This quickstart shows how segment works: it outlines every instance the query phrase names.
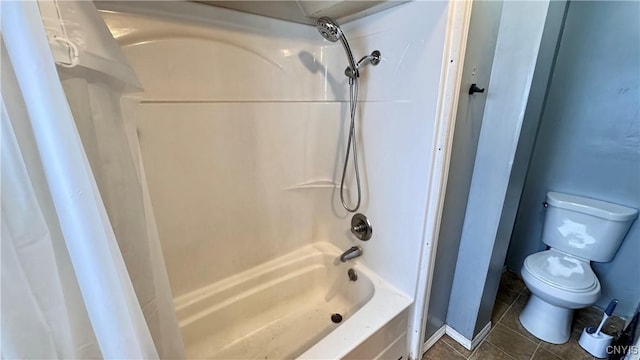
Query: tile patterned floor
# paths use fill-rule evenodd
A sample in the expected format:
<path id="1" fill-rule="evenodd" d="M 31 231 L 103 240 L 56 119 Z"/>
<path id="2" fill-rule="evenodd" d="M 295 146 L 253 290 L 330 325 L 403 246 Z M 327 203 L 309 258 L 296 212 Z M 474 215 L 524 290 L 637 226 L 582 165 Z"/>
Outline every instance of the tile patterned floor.
<path id="1" fill-rule="evenodd" d="M 445 334 L 438 342 L 423 355 L 423 360 L 461 360 L 465 359 L 476 360 L 584 360 L 595 359 L 578 345 L 578 340 L 583 328 L 587 326 L 596 326 L 601 319 L 602 312 L 593 308 L 589 308 L 576 311 L 570 341 L 561 345 L 552 344 L 541 341 L 526 331 L 519 322 L 518 315 L 528 300 L 530 293 L 518 275 L 507 270 L 502 277 L 492 316 L 492 328 L 489 334 L 473 352 L 468 350 Z M 617 317 L 611 317 L 603 329 L 605 333 L 613 334 L 624 326 L 624 320 Z"/>

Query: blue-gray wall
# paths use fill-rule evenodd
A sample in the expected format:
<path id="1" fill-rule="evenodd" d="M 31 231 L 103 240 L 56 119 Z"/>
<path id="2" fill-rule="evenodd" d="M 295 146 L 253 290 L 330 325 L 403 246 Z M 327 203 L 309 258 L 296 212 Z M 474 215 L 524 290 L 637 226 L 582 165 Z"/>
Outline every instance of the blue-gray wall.
<path id="1" fill-rule="evenodd" d="M 445 324 L 451 291 L 469 191 L 486 98 L 486 93 L 477 93 L 470 96 L 467 91 L 473 82 L 483 89 L 488 86 L 501 16 L 503 1 L 481 0 L 473 3 L 466 48 L 464 66 L 456 119 L 449 172 L 434 269 L 432 291 L 429 301 L 425 341 L 429 339 L 435 332 Z"/>
<path id="2" fill-rule="evenodd" d="M 526 132 L 521 140 L 522 130 L 527 129 L 525 111 L 530 105 L 530 90 L 534 89 L 533 76 L 540 68 L 538 58 L 543 47 L 543 35 L 548 26 L 549 14 L 555 13 L 555 2 L 535 1 L 505 1 L 503 5 L 490 82 L 487 89 L 487 97 L 461 236 L 459 250 L 446 320 L 447 324 L 467 339 L 472 340 L 489 322 L 499 283 L 527 167 L 515 163 L 517 149 L 523 146 L 531 147 L 533 134 Z M 563 1 L 559 10 L 558 23 L 562 21 L 564 6 Z M 533 98 L 544 97 L 545 90 Z M 555 50 L 548 54 L 552 59 Z"/>
<path id="3" fill-rule="evenodd" d="M 507 257 L 507 266 L 514 271 L 519 271 L 526 256 L 545 249 L 540 237 L 544 211 L 540 205 L 548 191 L 556 191 L 592 197 L 636 208 L 640 208 L 640 138 L 639 133 L 640 95 L 639 90 L 640 68 L 640 1 L 613 2 L 577 1 L 570 4 L 545 107 Z M 636 220 L 613 261 L 609 263 L 594 263 L 593 267 L 602 285 L 602 296 L 597 305 L 602 307 L 614 297 L 621 299 L 616 312 L 627 317 L 633 312 L 640 299 L 640 222 Z"/>

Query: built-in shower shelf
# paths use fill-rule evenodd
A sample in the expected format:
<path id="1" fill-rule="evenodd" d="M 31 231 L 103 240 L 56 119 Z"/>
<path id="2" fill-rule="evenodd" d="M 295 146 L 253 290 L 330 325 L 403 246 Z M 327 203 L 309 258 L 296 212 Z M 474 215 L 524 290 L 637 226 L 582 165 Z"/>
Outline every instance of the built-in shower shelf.
<path id="1" fill-rule="evenodd" d="M 333 188 L 339 188 L 340 184 L 335 182 L 331 180 L 312 180 L 314 181 L 305 182 L 293 185 L 293 186 L 286 188 L 286 190 L 293 190 L 310 189 Z"/>

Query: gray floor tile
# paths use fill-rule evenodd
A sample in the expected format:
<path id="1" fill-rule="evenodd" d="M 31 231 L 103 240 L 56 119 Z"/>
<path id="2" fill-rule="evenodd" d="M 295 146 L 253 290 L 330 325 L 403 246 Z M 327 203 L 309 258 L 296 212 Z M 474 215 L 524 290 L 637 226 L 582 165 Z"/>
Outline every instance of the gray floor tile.
<path id="1" fill-rule="evenodd" d="M 508 270 L 503 273 L 501 278 L 500 287 L 508 289 L 519 292 L 526 287 L 525 285 L 520 276 L 520 275 Z"/>
<path id="2" fill-rule="evenodd" d="M 458 353 L 441 338 L 425 353 L 422 359 L 425 360 L 463 360 L 466 358 Z"/>
<path id="3" fill-rule="evenodd" d="M 466 359 L 470 356 L 472 352 L 453 339 L 447 335 L 445 335 L 440 339 L 449 345 L 455 350 L 465 357 Z"/>
<path id="4" fill-rule="evenodd" d="M 484 341 L 473 353 L 469 359 L 472 360 L 514 360 L 514 358 L 498 348 L 498 347 L 486 341 Z"/>
<path id="5" fill-rule="evenodd" d="M 518 298 L 511 307 L 504 315 L 501 319 L 499 323 L 517 332 L 521 335 L 525 337 L 529 340 L 537 344 L 541 341 L 533 335 L 528 332 L 522 325 L 519 320 L 519 316 L 527 302 L 529 295 L 528 293 L 522 293 Z"/>
<path id="6" fill-rule="evenodd" d="M 541 343 L 541 347 L 553 353 L 562 359 L 567 360 L 582 360 L 593 359 L 593 357 L 579 346 L 578 342 L 582 329 L 579 330 L 574 327 L 570 339 L 567 343 L 558 345 L 544 342 Z"/>
<path id="7" fill-rule="evenodd" d="M 539 347 L 536 351 L 532 359 L 533 360 L 562 360 L 562 359 L 549 351 L 541 347 Z"/>
<path id="8" fill-rule="evenodd" d="M 493 310 L 492 314 L 491 321 L 493 325 L 497 324 L 498 322 L 508 309 L 509 309 L 510 305 L 506 303 L 499 301 L 496 300 Z"/>
<path id="9" fill-rule="evenodd" d="M 537 343 L 531 341 L 524 336 L 516 332 L 501 324 L 498 324 L 490 333 L 486 340 L 500 349 L 517 359 L 525 360 L 529 360 L 534 353 L 538 345 Z"/>

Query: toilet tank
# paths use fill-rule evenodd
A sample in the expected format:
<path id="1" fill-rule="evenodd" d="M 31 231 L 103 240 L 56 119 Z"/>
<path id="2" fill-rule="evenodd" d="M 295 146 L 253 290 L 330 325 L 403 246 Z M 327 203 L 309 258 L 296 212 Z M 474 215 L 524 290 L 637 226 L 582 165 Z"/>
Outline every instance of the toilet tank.
<path id="1" fill-rule="evenodd" d="M 578 196 L 554 192 L 548 192 L 546 199 L 547 206 L 542 235 L 543 242 L 553 248 L 583 258 L 599 262 L 607 262 L 612 260 L 615 255 L 631 224 L 639 212 L 635 209 L 607 202 Z"/>

